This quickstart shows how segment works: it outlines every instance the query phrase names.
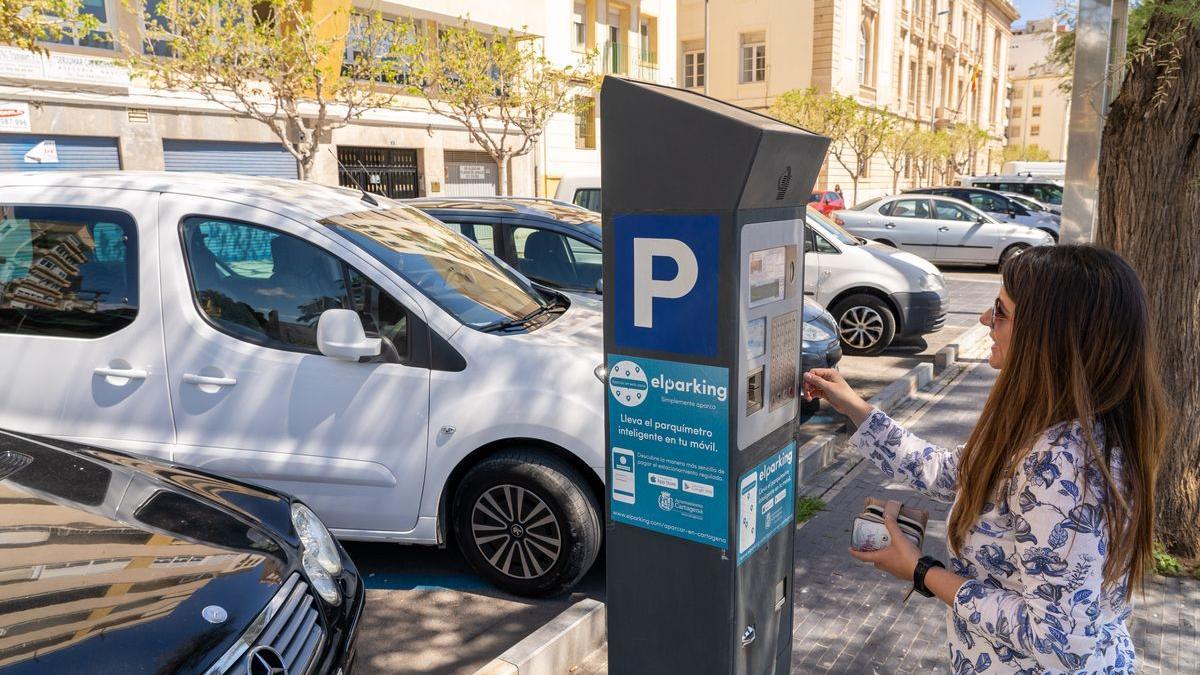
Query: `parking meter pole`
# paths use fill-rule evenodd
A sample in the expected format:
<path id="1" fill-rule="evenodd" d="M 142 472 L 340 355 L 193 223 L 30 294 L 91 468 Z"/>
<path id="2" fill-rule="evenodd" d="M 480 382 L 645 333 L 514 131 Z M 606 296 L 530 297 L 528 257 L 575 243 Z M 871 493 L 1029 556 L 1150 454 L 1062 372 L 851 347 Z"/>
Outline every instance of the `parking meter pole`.
<path id="1" fill-rule="evenodd" d="M 790 666 L 797 412 L 802 331 L 804 211 L 829 140 L 716 100 L 682 90 L 607 77 L 601 93 L 604 278 L 604 338 L 607 375 L 607 614 L 609 671 L 617 675 L 661 673 L 787 673 Z"/>

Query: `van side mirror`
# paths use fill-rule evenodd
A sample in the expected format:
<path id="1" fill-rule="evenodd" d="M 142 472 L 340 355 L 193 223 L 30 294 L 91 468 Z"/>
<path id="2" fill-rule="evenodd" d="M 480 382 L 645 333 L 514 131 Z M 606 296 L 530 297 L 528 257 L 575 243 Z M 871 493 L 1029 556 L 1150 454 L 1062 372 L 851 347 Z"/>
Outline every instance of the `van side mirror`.
<path id="1" fill-rule="evenodd" d="M 357 313 L 346 309 L 331 309 L 323 311 L 319 319 L 317 329 L 317 347 L 324 356 L 350 361 L 357 361 L 363 357 L 372 357 L 380 354 L 382 342 L 381 338 L 367 338 Z"/>

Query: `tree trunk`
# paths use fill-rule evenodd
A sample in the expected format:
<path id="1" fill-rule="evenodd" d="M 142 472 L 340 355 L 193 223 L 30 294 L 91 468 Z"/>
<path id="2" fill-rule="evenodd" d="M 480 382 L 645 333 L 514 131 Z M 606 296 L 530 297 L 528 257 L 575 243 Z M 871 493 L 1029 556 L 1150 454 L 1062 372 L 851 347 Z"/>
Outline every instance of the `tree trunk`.
<path id="1" fill-rule="evenodd" d="M 1138 272 L 1147 289 L 1151 321 L 1158 334 L 1163 378 L 1175 415 L 1161 467 L 1157 495 L 1157 536 L 1172 553 L 1190 558 L 1200 557 L 1200 262 L 1200 229 L 1195 218 L 1200 209 L 1200 29 L 1189 23 L 1173 44 L 1168 41 L 1176 20 L 1157 10 L 1148 23 L 1145 44 L 1163 43 L 1156 51 L 1129 64 L 1124 83 L 1111 107 L 1103 133 L 1099 169 L 1099 200 L 1097 208 L 1097 242 L 1123 254 Z M 1179 63 L 1170 65 L 1172 48 L 1178 48 Z M 1164 82 L 1159 78 L 1173 69 L 1175 80 Z"/>
<path id="2" fill-rule="evenodd" d="M 899 171 L 893 171 L 893 187 L 892 194 L 897 194 L 898 186 L 898 180 L 900 173 Z"/>
<path id="3" fill-rule="evenodd" d="M 498 170 L 497 192 L 498 196 L 510 196 L 509 192 L 508 177 L 508 168 L 511 158 L 502 156 L 496 159 Z"/>
<path id="4" fill-rule="evenodd" d="M 852 200 L 851 205 L 859 203 L 857 196 L 857 189 L 859 180 L 859 176 L 857 174 L 852 177 Z"/>
<path id="5" fill-rule="evenodd" d="M 312 169 L 315 162 L 315 155 L 309 155 L 300 160 L 297 161 L 297 178 L 302 181 L 309 180 L 309 178 L 312 174 Z"/>

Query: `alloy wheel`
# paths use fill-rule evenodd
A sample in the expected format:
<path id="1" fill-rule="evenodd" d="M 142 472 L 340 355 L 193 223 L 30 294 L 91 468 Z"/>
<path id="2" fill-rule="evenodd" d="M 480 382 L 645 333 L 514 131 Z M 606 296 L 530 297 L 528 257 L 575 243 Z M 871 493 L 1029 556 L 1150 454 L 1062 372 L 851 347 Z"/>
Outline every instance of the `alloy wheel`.
<path id="1" fill-rule="evenodd" d="M 557 518 L 546 503 L 536 493 L 517 485 L 503 484 L 492 487 L 480 495 L 472 508 L 471 521 L 472 536 L 477 548 L 490 565 L 503 574 L 516 579 L 531 579 L 541 576 L 551 569 L 558 560 L 562 551 L 562 531 Z"/>
<path id="2" fill-rule="evenodd" d="M 851 346 L 857 349 L 867 349 L 874 345 L 881 339 L 884 332 L 884 321 L 878 312 L 870 307 L 864 306 L 853 306 L 843 313 L 839 320 L 839 332 L 842 339 Z"/>

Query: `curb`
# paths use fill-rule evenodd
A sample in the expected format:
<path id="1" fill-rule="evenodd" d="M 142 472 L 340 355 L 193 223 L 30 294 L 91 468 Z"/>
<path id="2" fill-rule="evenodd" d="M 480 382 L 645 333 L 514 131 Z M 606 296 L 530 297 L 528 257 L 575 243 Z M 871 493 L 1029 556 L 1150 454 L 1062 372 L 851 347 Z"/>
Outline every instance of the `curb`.
<path id="1" fill-rule="evenodd" d="M 969 352 L 974 345 L 987 337 L 989 330 L 987 326 L 977 325 L 965 331 L 952 343 L 946 345 L 935 353 L 933 363 L 921 363 L 890 384 L 868 401 L 872 405 L 888 413 L 943 372 L 957 363 L 960 353 Z M 832 464 L 843 436 L 851 431 L 848 421 L 839 429 L 839 433 L 814 437 L 798 450 L 797 461 L 797 489 L 805 483 L 806 478 L 810 478 Z"/>
<path id="2" fill-rule="evenodd" d="M 603 603 L 593 599 L 585 599 L 572 606 L 477 671 L 474 675 L 559 675 L 568 671 L 605 643 L 606 639 L 606 607 Z"/>

